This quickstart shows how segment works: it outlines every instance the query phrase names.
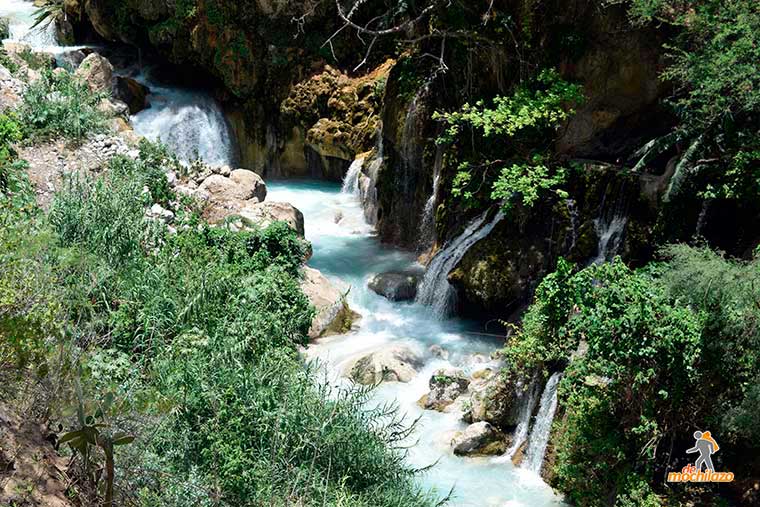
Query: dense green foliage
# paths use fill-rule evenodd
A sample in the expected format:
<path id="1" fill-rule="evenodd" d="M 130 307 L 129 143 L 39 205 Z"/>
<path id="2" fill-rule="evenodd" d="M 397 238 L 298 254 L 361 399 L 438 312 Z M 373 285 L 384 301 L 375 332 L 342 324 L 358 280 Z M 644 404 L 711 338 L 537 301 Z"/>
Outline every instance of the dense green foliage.
<path id="1" fill-rule="evenodd" d="M 547 150 L 552 131 L 556 131 L 574 112 L 572 106 L 583 100 L 582 87 L 563 81 L 555 70 L 542 70 L 531 83 L 518 86 L 513 95 L 495 97 L 491 106 L 480 100 L 474 105 L 466 104 L 458 111 L 447 113 L 437 113 L 433 116 L 446 124 L 446 131 L 437 141 L 441 144 L 463 143 L 464 130 L 477 137 L 477 147 L 470 155 L 461 154 L 462 161 L 452 182 L 451 196 L 463 199 L 467 205 L 480 205 L 482 200 L 500 202 L 503 209 L 508 210 L 516 201 L 527 207 L 532 206 L 542 192 L 552 190 L 564 196 L 560 187 L 564 183 L 566 170 L 550 159 Z"/>
<path id="2" fill-rule="evenodd" d="M 165 178 L 155 164 L 164 164 L 162 150 L 144 142 L 138 161 L 116 156 L 101 177 L 73 176 L 56 196 L 49 213 L 5 208 L 4 213 L 14 213 L 11 226 L 0 229 L 0 335 L 0 371 L 4 380 L 3 397 L 21 396 L 20 383 L 33 378 L 51 416 L 61 419 L 67 431 L 65 445 L 75 451 L 74 470 L 80 469 L 83 480 L 71 489 L 81 500 L 103 498 L 100 487 L 108 474 L 96 473 L 100 464 L 115 458 L 115 501 L 152 505 L 380 505 L 397 506 L 434 504 L 416 487 L 401 450 L 392 448 L 409 433 L 390 407 L 365 409 L 369 390 L 328 391 L 316 370 L 303 366 L 295 346 L 305 344 L 314 311 L 299 287 L 300 268 L 309 246 L 281 221 L 265 229 L 237 232 L 202 224 L 192 209 L 176 209 L 176 234 L 144 214 L 148 206 L 166 196 Z M 90 446 L 82 435 L 93 435 Z M 75 406 L 79 418 L 68 415 Z"/>
<path id="3" fill-rule="evenodd" d="M 98 107 L 104 95 L 90 92 L 88 85 L 67 72 L 53 72 L 46 69 L 38 80 L 29 84 L 23 96 L 23 103 L 18 113 L 24 118 L 24 125 L 30 136 L 43 137 L 60 136 L 77 141 L 83 139 L 89 132 L 102 131 L 105 127 L 105 116 Z"/>
<path id="4" fill-rule="evenodd" d="M 748 415 L 758 411 L 756 387 L 760 376 L 758 347 L 760 310 L 756 286 L 760 272 L 760 261 L 741 263 L 727 260 L 712 252 L 680 245 L 663 250 L 664 262 L 634 271 L 619 262 L 592 266 L 576 272 L 568 262 L 560 261 L 557 271 L 543 279 L 521 328 L 506 347 L 507 375 L 524 376 L 535 369 L 566 370 L 560 386 L 560 406 L 565 414 L 557 440 L 556 483 L 580 505 L 606 505 L 611 491 L 623 505 L 661 505 L 663 471 L 678 468 L 678 456 L 664 449 L 687 440 L 693 430 L 707 427 L 735 446 L 736 452 L 724 451 L 717 463 L 733 470 L 741 465 L 741 450 L 756 449 L 757 421 Z M 732 381 L 725 382 L 725 371 L 732 371 Z M 601 477 L 605 480 L 589 481 L 589 477 Z"/>
<path id="5" fill-rule="evenodd" d="M 670 102 L 681 121 L 673 133 L 646 146 L 642 152 L 641 165 L 677 144 L 683 145 L 679 163 L 666 197 L 675 198 L 691 178 L 696 189 L 706 197 L 736 199 L 749 198 L 756 199 L 760 192 L 760 75 L 757 70 L 760 52 L 757 41 L 760 37 L 760 4 L 753 0 L 702 0 L 691 2 L 676 0 L 631 0 L 631 16 L 635 23 L 659 22 L 673 25 L 680 33 L 666 47 L 670 62 L 662 77 L 678 85 Z"/>

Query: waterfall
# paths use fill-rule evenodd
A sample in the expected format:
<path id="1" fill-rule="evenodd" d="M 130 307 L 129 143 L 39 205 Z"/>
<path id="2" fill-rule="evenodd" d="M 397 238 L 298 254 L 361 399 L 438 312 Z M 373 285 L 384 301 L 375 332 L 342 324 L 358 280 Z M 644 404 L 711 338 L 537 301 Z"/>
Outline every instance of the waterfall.
<path id="1" fill-rule="evenodd" d="M 378 201 L 376 185 L 379 173 L 384 161 L 384 148 L 382 134 L 382 130 L 379 130 L 377 136 L 376 146 L 372 157 L 368 164 L 366 174 L 358 173 L 358 182 L 359 194 L 367 223 L 371 225 L 376 225 L 378 218 Z"/>
<path id="2" fill-rule="evenodd" d="M 425 204 L 420 224 L 419 233 L 420 240 L 418 245 L 420 249 L 425 249 L 430 247 L 433 243 L 435 239 L 435 210 L 441 170 L 442 169 L 444 148 L 440 144 L 436 148 L 436 152 L 433 170 L 433 182 L 431 194 Z"/>
<path id="3" fill-rule="evenodd" d="M 199 158 L 204 162 L 211 165 L 228 165 L 234 167 L 237 162 L 237 149 L 231 129 L 219 105 L 207 94 L 201 91 L 162 88 L 149 83 L 151 107 L 133 116 L 132 120 L 135 131 L 142 136 L 155 141 L 160 140 L 168 146 L 183 162 L 187 163 Z"/>
<path id="4" fill-rule="evenodd" d="M 600 207 L 600 214 L 594 221 L 594 225 L 598 238 L 597 254 L 590 264 L 598 264 L 611 261 L 618 252 L 622 244 L 627 223 L 627 215 L 628 197 L 626 193 L 626 185 L 623 179 L 612 194 L 611 205 L 608 205 L 608 192 L 606 192 Z"/>
<path id="5" fill-rule="evenodd" d="M 345 176 L 342 184 L 341 193 L 356 196 L 360 196 L 360 190 L 359 181 L 362 169 L 365 159 L 363 158 L 356 158 L 351 164 Z"/>
<path id="6" fill-rule="evenodd" d="M 544 456 L 550 435 L 552 424 L 557 406 L 557 389 L 559 381 L 561 378 L 561 373 L 557 372 L 552 375 L 548 381 L 541 396 L 538 413 L 536 416 L 530 436 L 527 449 L 522 467 L 532 471 L 536 473 L 540 473 L 542 467 Z"/>
<path id="7" fill-rule="evenodd" d="M 493 229 L 504 217 L 504 213 L 500 210 L 492 220 L 487 223 L 488 211 L 471 221 L 461 234 L 446 244 L 433 258 L 428 266 L 424 277 L 418 289 L 416 301 L 420 303 L 433 307 L 433 313 L 439 318 L 443 318 L 451 314 L 456 304 L 456 292 L 448 280 L 448 276 L 472 246 L 489 234 Z"/>
<path id="8" fill-rule="evenodd" d="M 520 448 L 526 440 L 529 432 L 531 420 L 538 400 L 541 384 L 535 377 L 531 382 L 528 390 L 522 394 L 520 411 L 518 424 L 515 429 L 513 436 L 513 442 L 511 446 L 504 455 L 500 457 L 500 461 L 511 461 L 515 454 Z"/>

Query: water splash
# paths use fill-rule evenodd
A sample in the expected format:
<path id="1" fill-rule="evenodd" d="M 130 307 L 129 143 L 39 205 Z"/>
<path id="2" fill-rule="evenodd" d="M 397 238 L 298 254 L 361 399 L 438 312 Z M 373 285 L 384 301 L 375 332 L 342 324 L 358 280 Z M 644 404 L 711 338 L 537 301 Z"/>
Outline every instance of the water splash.
<path id="1" fill-rule="evenodd" d="M 416 301 L 432 307 L 434 315 L 439 318 L 445 318 L 453 312 L 456 304 L 456 291 L 448 281 L 448 276 L 472 246 L 489 234 L 493 229 L 504 217 L 504 213 L 500 210 L 489 223 L 487 222 L 488 212 L 484 213 L 470 222 L 463 232 L 445 245 L 443 249 L 435 255 L 428 266 L 423 280 L 418 289 Z"/>
<path id="2" fill-rule="evenodd" d="M 558 402 L 557 395 L 557 387 L 562 375 L 559 371 L 550 377 L 542 394 L 539 405 L 539 410 L 534 422 L 522 467 L 536 473 L 540 473 L 549 439 L 552 425 Z"/>

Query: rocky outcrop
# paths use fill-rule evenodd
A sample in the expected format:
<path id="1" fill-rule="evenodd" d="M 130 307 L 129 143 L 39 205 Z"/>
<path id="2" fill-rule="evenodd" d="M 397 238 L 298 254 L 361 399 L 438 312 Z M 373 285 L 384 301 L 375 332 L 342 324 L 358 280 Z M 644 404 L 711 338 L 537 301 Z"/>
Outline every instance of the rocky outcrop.
<path id="1" fill-rule="evenodd" d="M 430 392 L 422 397 L 419 401 L 419 405 L 424 409 L 442 411 L 452 404 L 461 395 L 466 392 L 470 384 L 470 380 L 461 370 L 451 369 L 441 369 L 436 371 L 430 379 L 429 384 Z"/>
<path id="2" fill-rule="evenodd" d="M 84 59 L 75 72 L 75 76 L 87 83 L 90 89 L 95 92 L 111 92 L 113 73 L 113 66 L 107 59 L 97 53 L 91 53 Z"/>
<path id="3" fill-rule="evenodd" d="M 419 276 L 417 273 L 405 272 L 387 272 L 375 275 L 368 281 L 368 286 L 372 291 L 393 301 L 406 301 L 414 299 L 419 281 Z"/>
<path id="4" fill-rule="evenodd" d="M 248 204 L 240 210 L 239 215 L 242 219 L 244 224 L 249 223 L 264 228 L 276 221 L 285 221 L 300 237 L 304 237 L 304 217 L 302 212 L 289 203 L 267 201 L 262 203 Z"/>
<path id="5" fill-rule="evenodd" d="M 452 440 L 451 444 L 456 455 L 465 456 L 492 455 L 499 455 L 504 453 L 507 448 L 507 443 L 505 437 L 502 433 L 487 422 L 478 422 L 468 426 L 463 432 L 459 432 Z"/>
<path id="6" fill-rule="evenodd" d="M 356 382 L 366 385 L 373 385 L 382 382 L 409 382 L 416 374 L 418 369 L 422 364 L 422 358 L 418 353 L 408 347 L 398 346 L 387 349 L 372 352 L 356 360 L 348 367 L 348 374 Z"/>
<path id="7" fill-rule="evenodd" d="M 260 176 L 250 171 L 243 169 L 237 169 L 233 171 L 224 166 L 211 168 L 205 167 L 194 177 L 180 186 L 180 191 L 191 195 L 204 201 L 203 217 L 211 223 L 219 223 L 231 216 L 240 214 L 246 207 L 252 207 L 265 199 L 266 195 L 266 186 Z"/>
<path id="8" fill-rule="evenodd" d="M 301 286 L 302 290 L 316 310 L 316 314 L 313 320 L 308 334 L 310 338 L 314 339 L 328 334 L 344 332 L 351 328 L 354 315 L 346 303 L 344 294 L 321 273 L 314 269 L 304 265 Z"/>

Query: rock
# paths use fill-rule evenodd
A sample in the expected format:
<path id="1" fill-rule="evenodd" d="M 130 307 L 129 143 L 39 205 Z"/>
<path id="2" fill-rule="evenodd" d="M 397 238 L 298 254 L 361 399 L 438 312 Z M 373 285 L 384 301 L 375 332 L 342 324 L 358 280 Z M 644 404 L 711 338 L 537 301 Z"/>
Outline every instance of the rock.
<path id="1" fill-rule="evenodd" d="M 247 200 L 247 199 L 256 198 L 260 202 L 264 201 L 267 193 L 266 186 L 262 178 L 257 174 L 252 171 L 245 169 L 236 169 L 230 172 L 230 180 L 237 183 L 242 192 L 244 193 L 242 199 Z"/>
<path id="2" fill-rule="evenodd" d="M 318 270 L 304 266 L 303 271 L 304 276 L 300 287 L 317 311 L 309 331 L 309 337 L 314 339 L 334 331 L 339 332 L 351 327 L 353 314 L 345 301 L 344 295 Z"/>
<path id="3" fill-rule="evenodd" d="M 400 272 L 388 272 L 375 275 L 369 282 L 368 286 L 372 291 L 393 301 L 406 301 L 414 299 L 416 295 L 417 286 L 419 279 L 416 274 Z"/>
<path id="4" fill-rule="evenodd" d="M 440 358 L 438 359 L 448 360 L 449 356 L 449 352 L 445 349 L 439 345 L 435 344 L 429 347 L 429 351 L 433 357 Z"/>
<path id="5" fill-rule="evenodd" d="M 399 346 L 370 353 L 356 360 L 350 367 L 349 376 L 358 383 L 366 385 L 373 385 L 383 381 L 392 382 L 409 382 L 417 373 L 416 369 L 422 365 L 421 357 L 414 351 L 408 347 Z"/>
<path id="6" fill-rule="evenodd" d="M 109 99 L 105 98 L 98 104 L 98 109 L 105 115 L 110 118 L 127 116 L 129 113 L 129 109 L 127 105 L 123 102 L 119 100 L 113 99 Z"/>
<path id="7" fill-rule="evenodd" d="M 266 186 L 261 178 L 251 171 L 240 169 L 231 172 L 230 179 L 219 174 L 212 174 L 209 168 L 202 170 L 202 176 L 209 175 L 203 179 L 196 177 L 195 181 L 201 181 L 199 188 L 194 192 L 195 196 L 205 200 L 204 216 L 210 223 L 218 223 L 232 215 L 238 215 L 245 209 L 251 209 L 266 197 Z M 252 211 L 251 217 L 272 216 L 262 211 Z"/>
<path id="8" fill-rule="evenodd" d="M 113 90 L 113 96 L 117 99 L 128 105 L 130 114 L 135 114 L 147 108 L 148 104 L 147 96 L 150 92 L 149 88 L 141 84 L 135 80 L 128 77 L 118 76 L 114 79 Z"/>
<path id="9" fill-rule="evenodd" d="M 267 201 L 247 206 L 241 210 L 239 214 L 244 221 L 243 225 L 247 225 L 246 221 L 261 228 L 265 228 L 275 221 L 285 221 L 291 228 L 295 230 L 300 237 L 304 237 L 304 217 L 301 211 L 288 203 Z"/>
<path id="10" fill-rule="evenodd" d="M 454 438 L 451 443 L 455 454 L 460 456 L 467 455 L 496 455 L 503 454 L 507 448 L 506 440 L 503 434 L 487 422 L 483 421 L 469 425 L 463 432 L 458 433 Z"/>
<path id="11" fill-rule="evenodd" d="M 430 392 L 424 396 L 419 402 L 420 406 L 425 409 L 442 411 L 451 404 L 462 394 L 468 389 L 470 381 L 461 370 L 451 369 L 440 369 L 434 373 L 429 382 Z"/>
<path id="12" fill-rule="evenodd" d="M 111 90 L 113 73 L 113 67 L 107 59 L 96 53 L 92 53 L 84 59 L 75 72 L 75 75 L 87 83 L 91 90 L 101 92 Z"/>
<path id="13" fill-rule="evenodd" d="M 173 212 L 164 208 L 160 204 L 156 203 L 151 206 L 151 207 L 148 213 L 148 217 L 159 219 L 168 222 L 172 222 L 175 216 Z"/>
<path id="14" fill-rule="evenodd" d="M 485 421 L 502 428 L 516 426 L 519 418 L 519 403 L 517 403 L 517 394 L 515 386 L 511 383 L 505 383 L 501 375 L 493 375 L 488 377 L 483 381 L 471 383 L 471 387 L 469 421 L 476 422 Z"/>
<path id="15" fill-rule="evenodd" d="M 10 24 L 8 18 L 4 17 L 0 17 L 0 40 L 2 40 L 10 38 Z"/>
<path id="16" fill-rule="evenodd" d="M 56 16 L 54 22 L 56 33 L 56 38 L 61 45 L 73 45 L 75 42 L 74 28 L 67 16 Z"/>

